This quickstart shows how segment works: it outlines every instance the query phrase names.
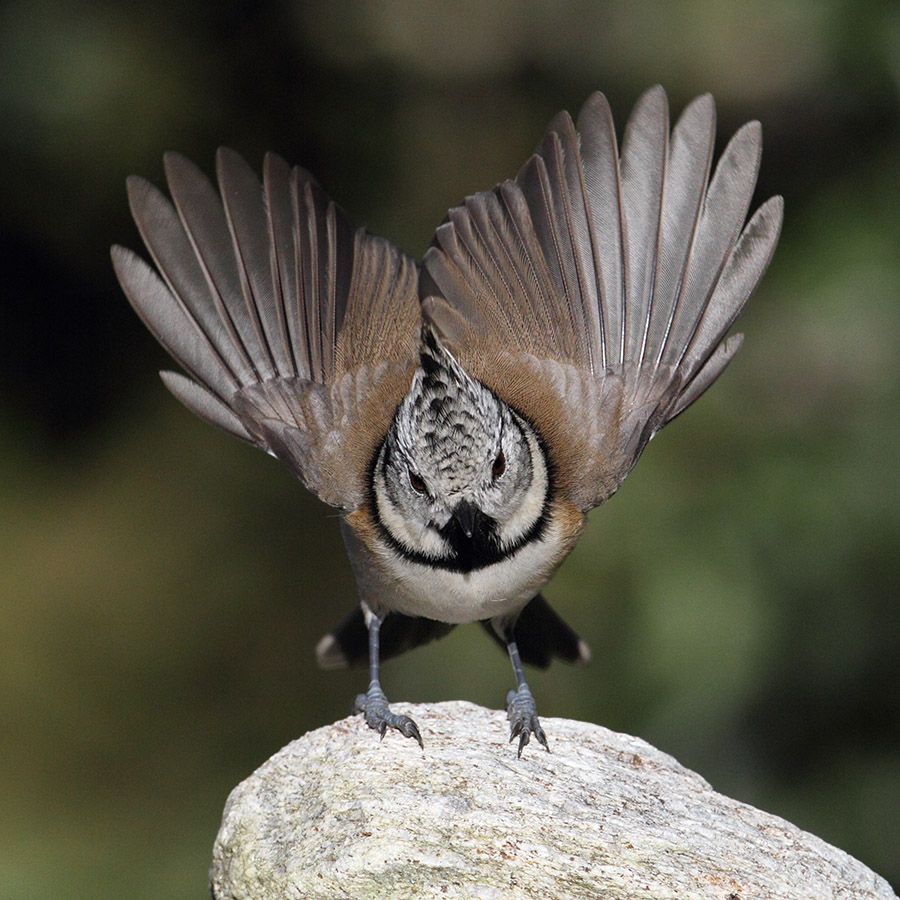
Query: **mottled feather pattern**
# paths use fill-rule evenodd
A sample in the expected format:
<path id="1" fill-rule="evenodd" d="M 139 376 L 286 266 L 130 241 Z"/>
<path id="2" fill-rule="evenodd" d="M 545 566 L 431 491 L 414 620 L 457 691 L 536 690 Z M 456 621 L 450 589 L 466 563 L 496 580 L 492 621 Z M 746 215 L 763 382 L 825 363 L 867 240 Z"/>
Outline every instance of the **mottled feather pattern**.
<path id="1" fill-rule="evenodd" d="M 499 403 L 491 393 L 484 390 L 461 369 L 453 358 L 430 338 L 425 338 L 421 348 L 421 365 L 414 377 L 410 392 L 397 415 L 396 443 L 399 451 L 412 460 L 414 447 L 424 444 L 429 447 L 429 456 L 443 477 L 447 490 L 463 489 L 478 479 L 479 449 L 499 443 L 502 421 L 498 413 Z"/>

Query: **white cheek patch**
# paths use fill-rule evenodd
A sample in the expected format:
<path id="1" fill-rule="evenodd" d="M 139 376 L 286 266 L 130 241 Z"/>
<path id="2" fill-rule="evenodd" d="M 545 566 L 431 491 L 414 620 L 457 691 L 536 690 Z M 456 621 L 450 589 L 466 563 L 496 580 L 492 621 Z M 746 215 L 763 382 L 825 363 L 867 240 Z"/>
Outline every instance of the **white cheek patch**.
<path id="1" fill-rule="evenodd" d="M 440 535 L 424 523 L 417 527 L 413 527 L 413 522 L 392 501 L 385 486 L 383 469 L 378 465 L 373 478 L 374 496 L 379 519 L 392 538 L 410 551 L 439 559 L 448 557 L 450 553 L 449 545 Z"/>
<path id="2" fill-rule="evenodd" d="M 544 454 L 536 435 L 526 421 L 518 420 L 528 444 L 532 469 L 532 479 L 518 506 L 509 519 L 502 523 L 499 533 L 501 544 L 505 548 L 514 544 L 530 531 L 538 521 L 543 513 L 549 487 L 549 476 Z"/>

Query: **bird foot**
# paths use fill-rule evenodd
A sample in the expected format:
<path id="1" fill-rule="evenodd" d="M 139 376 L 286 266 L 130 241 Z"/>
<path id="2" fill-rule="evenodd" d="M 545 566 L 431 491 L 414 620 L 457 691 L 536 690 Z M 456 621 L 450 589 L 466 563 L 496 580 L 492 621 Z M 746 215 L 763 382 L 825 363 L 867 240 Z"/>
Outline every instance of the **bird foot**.
<path id="1" fill-rule="evenodd" d="M 379 733 L 382 739 L 389 727 L 400 732 L 404 736 L 414 738 L 424 750 L 423 742 L 417 726 L 413 719 L 405 715 L 399 715 L 392 713 L 386 697 L 377 682 L 371 682 L 367 694 L 359 694 L 356 698 L 353 710 L 354 714 L 363 713 L 368 726 Z"/>
<path id="2" fill-rule="evenodd" d="M 532 733 L 545 749 L 550 752 L 546 737 L 537 716 L 535 703 L 527 684 L 522 683 L 517 690 L 509 690 L 506 700 L 508 719 L 511 725 L 510 743 L 519 736 L 518 758 L 521 758 L 523 749 L 529 743 Z"/>

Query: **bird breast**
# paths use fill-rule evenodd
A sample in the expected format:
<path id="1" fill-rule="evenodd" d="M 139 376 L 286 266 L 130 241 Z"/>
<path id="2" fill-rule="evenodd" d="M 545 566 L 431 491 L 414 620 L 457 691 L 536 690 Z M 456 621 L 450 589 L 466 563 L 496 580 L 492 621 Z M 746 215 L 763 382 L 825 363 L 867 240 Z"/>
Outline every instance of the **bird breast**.
<path id="1" fill-rule="evenodd" d="M 583 528 L 584 516 L 572 504 L 554 503 L 549 513 L 546 526 L 540 536 L 520 546 L 517 550 L 493 563 L 470 571 L 456 571 L 405 557 L 383 541 L 369 511 L 362 508 L 343 519 L 343 532 L 352 567 L 358 583 L 361 597 L 377 615 L 392 611 L 458 624 L 500 616 L 519 610 L 539 592 L 573 547 Z"/>

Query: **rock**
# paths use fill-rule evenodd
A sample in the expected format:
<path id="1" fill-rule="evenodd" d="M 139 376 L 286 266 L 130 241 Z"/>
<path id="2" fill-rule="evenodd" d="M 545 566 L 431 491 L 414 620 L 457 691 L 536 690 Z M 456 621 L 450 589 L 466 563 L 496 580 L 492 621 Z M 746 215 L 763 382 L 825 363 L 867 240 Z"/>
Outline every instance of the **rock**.
<path id="1" fill-rule="evenodd" d="M 215 847 L 211 878 L 215 900 L 284 900 L 288 898 L 483 898 L 560 900 L 594 898 L 714 898 L 718 900 L 822 898 L 896 898 L 888 883 L 850 856 L 781 819 L 716 793 L 702 778 L 643 741 L 590 724 L 560 719 L 543 719 L 552 754 L 532 742 L 517 760 L 504 714 L 461 702 L 429 705 L 394 705 L 417 720 L 425 742 L 424 753 L 415 742 L 390 731 L 382 741 L 356 716 L 306 734 L 277 753 L 230 794 Z"/>

